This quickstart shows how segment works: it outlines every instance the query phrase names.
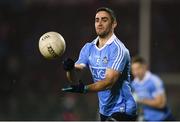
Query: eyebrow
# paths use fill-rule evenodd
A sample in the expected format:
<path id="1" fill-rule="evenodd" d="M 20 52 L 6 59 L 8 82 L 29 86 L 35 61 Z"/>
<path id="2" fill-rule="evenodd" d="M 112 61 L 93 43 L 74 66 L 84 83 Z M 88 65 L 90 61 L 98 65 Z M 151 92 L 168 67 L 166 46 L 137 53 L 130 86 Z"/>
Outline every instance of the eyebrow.
<path id="1" fill-rule="evenodd" d="M 101 17 L 101 19 L 108 19 L 108 17 Z M 97 16 L 95 19 L 99 19 Z"/>

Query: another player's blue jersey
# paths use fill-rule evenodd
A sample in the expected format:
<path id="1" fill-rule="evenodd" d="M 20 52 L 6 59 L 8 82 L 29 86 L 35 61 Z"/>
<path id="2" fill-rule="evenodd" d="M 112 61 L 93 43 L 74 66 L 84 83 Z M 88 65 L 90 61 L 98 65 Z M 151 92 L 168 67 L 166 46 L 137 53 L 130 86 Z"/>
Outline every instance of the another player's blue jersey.
<path id="1" fill-rule="evenodd" d="M 143 80 L 139 81 L 139 79 L 137 78 L 134 79 L 132 83 L 132 87 L 134 91 L 140 99 L 152 99 L 159 95 L 164 94 L 165 91 L 164 88 L 162 80 L 157 76 L 148 71 L 147 71 Z M 165 107 L 162 109 L 158 109 L 145 105 L 142 106 L 144 117 L 145 120 L 154 120 L 152 121 L 159 120 L 163 120 L 170 115 L 170 110 L 166 107 Z"/>
<path id="2" fill-rule="evenodd" d="M 136 114 L 136 104 L 132 96 L 130 85 L 130 57 L 129 52 L 128 50 L 120 40 L 113 34 L 112 36 L 101 49 L 96 46 L 96 44 L 98 41 L 98 37 L 93 41 L 90 43 L 85 44 L 85 45 L 81 50 L 79 58 L 76 64 L 81 64 L 86 66 L 89 67 L 90 71 L 91 71 L 94 82 L 96 82 L 105 79 L 105 73 L 107 68 L 112 69 L 122 73 L 122 74 L 119 79 L 113 86 L 113 88 L 106 90 L 98 92 L 99 103 L 100 113 L 106 116 L 110 116 L 112 113 L 117 112 L 124 112 L 127 114 L 132 115 Z"/>

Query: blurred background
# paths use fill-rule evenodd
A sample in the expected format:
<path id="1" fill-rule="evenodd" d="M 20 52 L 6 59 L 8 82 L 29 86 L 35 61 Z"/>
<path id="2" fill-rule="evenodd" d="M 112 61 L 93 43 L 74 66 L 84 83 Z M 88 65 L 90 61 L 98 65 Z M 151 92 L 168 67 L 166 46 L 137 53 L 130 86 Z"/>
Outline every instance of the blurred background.
<path id="1" fill-rule="evenodd" d="M 0 3 L 0 120 L 97 120 L 98 103 L 96 94 L 81 95 L 79 94 L 65 94 L 61 92 L 58 93 L 58 89 L 68 84 L 67 80 L 65 76 L 65 71 L 63 71 L 61 62 L 64 58 L 69 57 L 76 60 L 80 50 L 86 42 L 90 42 L 96 37 L 94 29 L 94 22 L 95 12 L 98 7 L 104 6 L 112 8 L 117 15 L 118 25 L 115 32 L 118 37 L 129 49 L 132 56 L 139 54 L 148 60 L 151 70 L 161 76 L 165 83 L 168 101 L 168 103 L 176 119 L 180 121 L 180 62 L 180 47 L 180 38 L 179 34 L 180 30 L 180 17 L 178 13 L 180 10 L 180 0 L 14 0 L 1 0 Z M 66 41 L 67 45 L 66 51 L 61 58 L 54 60 L 47 60 L 43 58 L 38 49 L 38 42 L 41 35 L 49 31 L 56 31 L 62 34 Z M 87 71 L 83 80 L 88 83 L 91 83 L 91 78 L 88 71 Z"/>

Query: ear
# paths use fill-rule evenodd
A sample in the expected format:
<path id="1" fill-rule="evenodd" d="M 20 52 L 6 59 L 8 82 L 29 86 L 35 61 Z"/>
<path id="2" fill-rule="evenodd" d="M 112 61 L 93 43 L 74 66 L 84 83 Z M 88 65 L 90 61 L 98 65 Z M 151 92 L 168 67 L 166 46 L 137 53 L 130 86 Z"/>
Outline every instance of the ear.
<path id="1" fill-rule="evenodd" d="M 115 29 L 117 25 L 117 21 L 114 21 L 113 24 L 113 29 Z"/>
<path id="2" fill-rule="evenodd" d="M 142 64 L 142 66 L 144 70 L 148 70 L 148 66 L 146 64 Z"/>

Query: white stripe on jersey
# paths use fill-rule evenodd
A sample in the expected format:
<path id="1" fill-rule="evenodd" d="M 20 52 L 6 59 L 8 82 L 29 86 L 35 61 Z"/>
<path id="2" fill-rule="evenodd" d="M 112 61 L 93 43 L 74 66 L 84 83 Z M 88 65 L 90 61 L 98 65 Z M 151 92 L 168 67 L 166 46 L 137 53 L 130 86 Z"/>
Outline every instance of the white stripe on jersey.
<path id="1" fill-rule="evenodd" d="M 115 38 L 115 41 L 114 41 L 118 48 L 118 54 L 112 66 L 113 69 L 118 70 L 118 68 L 121 63 L 124 56 L 123 50 L 120 46 L 120 42 L 118 42 Z"/>
<path id="2" fill-rule="evenodd" d="M 120 53 L 121 57 L 118 64 L 118 61 L 117 63 L 116 69 L 118 70 L 119 66 L 121 63 L 124 57 L 124 49 L 120 43 L 120 41 L 119 40 L 115 40 L 115 43 L 116 41 L 118 45 L 119 44 L 121 51 L 121 55 Z"/>
<path id="3" fill-rule="evenodd" d="M 117 61 L 119 58 L 120 54 L 120 50 L 119 46 L 115 43 L 117 45 L 118 49 L 118 54 L 112 66 L 113 69 L 115 69 L 115 65 Z M 114 40 L 114 42 L 115 42 L 115 41 Z"/>
<path id="4" fill-rule="evenodd" d="M 90 68 L 101 69 L 106 69 L 106 67 L 96 67 L 89 65 Z"/>

